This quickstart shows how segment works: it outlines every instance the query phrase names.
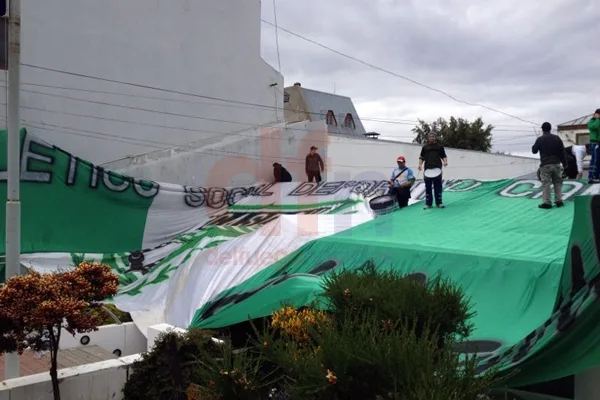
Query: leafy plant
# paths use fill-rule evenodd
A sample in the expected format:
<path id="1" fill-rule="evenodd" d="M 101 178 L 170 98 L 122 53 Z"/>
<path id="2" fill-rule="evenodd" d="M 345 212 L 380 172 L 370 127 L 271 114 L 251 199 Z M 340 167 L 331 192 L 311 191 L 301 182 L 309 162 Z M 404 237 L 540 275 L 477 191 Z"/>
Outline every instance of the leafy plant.
<path id="1" fill-rule="evenodd" d="M 221 351 L 212 339 L 213 332 L 193 328 L 184 333 L 169 331 L 160 335 L 151 351 L 142 354 L 141 359 L 133 363 L 133 372 L 129 379 L 126 383 L 123 390 L 125 400 L 174 400 L 185 399 L 185 392 L 190 383 L 195 382 L 195 372 L 199 364 L 219 357 Z"/>
<path id="2" fill-rule="evenodd" d="M 44 274 L 31 271 L 26 275 L 20 275 L 10 278 L 0 290 L 0 352 L 11 352 L 16 351 L 21 355 L 26 348 L 36 351 L 49 350 L 51 358 L 50 374 L 52 381 L 54 400 L 60 400 L 60 392 L 57 371 L 57 356 L 61 334 L 63 329 L 73 335 L 97 330 L 100 321 L 97 310 L 101 305 L 101 301 L 116 294 L 119 282 L 118 278 L 107 265 L 83 262 L 72 271 Z"/>
<path id="3" fill-rule="evenodd" d="M 391 270 L 378 270 L 372 262 L 367 262 L 356 270 L 347 270 L 332 274 L 324 279 L 324 295 L 334 316 L 337 321 L 344 321 L 347 316 L 361 315 L 367 313 L 380 321 L 389 321 L 388 324 L 396 325 L 399 321 L 409 325 L 415 325 L 417 333 L 427 325 L 437 332 L 440 339 L 440 345 L 451 336 L 462 338 L 469 336 L 472 330 L 472 325 L 468 320 L 475 314 L 470 311 L 470 304 L 460 289 L 447 280 L 442 279 L 439 275 L 425 283 Z"/>

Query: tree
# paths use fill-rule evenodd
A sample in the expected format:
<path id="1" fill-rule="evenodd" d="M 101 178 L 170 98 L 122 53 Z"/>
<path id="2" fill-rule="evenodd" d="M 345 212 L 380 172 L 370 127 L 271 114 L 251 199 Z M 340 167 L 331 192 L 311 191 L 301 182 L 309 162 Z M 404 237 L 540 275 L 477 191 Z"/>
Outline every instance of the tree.
<path id="1" fill-rule="evenodd" d="M 57 374 L 57 356 L 62 329 L 73 335 L 98 330 L 99 316 L 97 310 L 101 301 L 116 294 L 119 281 L 118 275 L 113 274 L 110 267 L 102 264 L 84 262 L 71 271 L 42 274 L 31 270 L 27 275 L 18 275 L 10 278 L 0 290 L 0 353 L 17 351 L 21 355 L 26 348 L 36 351 L 49 351 L 51 358 L 50 373 L 55 400 L 60 400 L 59 384 Z"/>
<path id="2" fill-rule="evenodd" d="M 417 135 L 413 142 L 420 144 L 425 144 L 430 133 L 435 134 L 439 142 L 447 147 L 461 149 L 465 149 L 486 152 L 490 152 L 492 147 L 492 131 L 494 128 L 491 124 L 484 128 L 484 123 L 480 117 L 472 122 L 462 118 L 458 119 L 451 117 L 449 122 L 440 117 L 430 125 L 423 120 L 419 120 L 419 125 L 415 126 L 412 130 Z"/>

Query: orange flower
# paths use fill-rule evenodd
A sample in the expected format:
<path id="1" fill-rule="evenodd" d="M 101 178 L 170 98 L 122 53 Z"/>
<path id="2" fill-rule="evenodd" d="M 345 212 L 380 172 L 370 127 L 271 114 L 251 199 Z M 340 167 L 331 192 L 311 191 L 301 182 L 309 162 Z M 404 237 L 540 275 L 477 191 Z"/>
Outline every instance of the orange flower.
<path id="1" fill-rule="evenodd" d="M 334 372 L 328 369 L 327 368 L 327 373 L 326 377 L 330 383 L 334 384 L 337 382 L 337 378 L 334 374 Z"/>

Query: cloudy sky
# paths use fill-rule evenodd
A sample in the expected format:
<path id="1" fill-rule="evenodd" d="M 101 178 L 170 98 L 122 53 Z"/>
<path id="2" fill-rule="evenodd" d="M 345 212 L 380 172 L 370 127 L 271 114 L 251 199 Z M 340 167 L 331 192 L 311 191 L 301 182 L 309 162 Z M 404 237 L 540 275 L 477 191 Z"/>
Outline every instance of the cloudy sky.
<path id="1" fill-rule="evenodd" d="M 363 122 L 367 130 L 403 140 L 412 140 L 412 122 L 421 119 L 431 121 L 441 116 L 472 119 L 481 116 L 485 122 L 494 125 L 495 150 L 525 155 L 529 153 L 536 129 L 544 120 L 557 124 L 591 113 L 600 106 L 600 4 L 598 0 L 505 0 L 498 2 L 475 0 L 302 0 L 276 0 L 277 23 L 281 27 L 373 65 L 447 93 L 462 101 L 481 104 L 535 123 L 531 124 L 481 107 L 464 105 L 440 93 L 341 56 L 280 30 L 279 45 L 282 72 L 287 86 L 300 81 L 304 87 L 324 91 L 338 93 L 352 98 L 361 118 L 392 120 L 403 123 Z M 278 70 L 278 61 L 274 27 L 263 22 L 262 35 L 262 57 Z M 273 0 L 262 0 L 262 19 L 274 23 Z"/>

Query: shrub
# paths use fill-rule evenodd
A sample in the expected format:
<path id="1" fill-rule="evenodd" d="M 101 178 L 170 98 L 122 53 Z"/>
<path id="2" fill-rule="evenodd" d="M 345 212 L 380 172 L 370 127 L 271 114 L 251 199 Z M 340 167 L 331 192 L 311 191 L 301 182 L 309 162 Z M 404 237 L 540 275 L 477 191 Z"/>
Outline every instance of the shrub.
<path id="1" fill-rule="evenodd" d="M 332 274 L 324 279 L 324 296 L 336 320 L 343 321 L 348 316 L 367 313 L 379 321 L 387 321 L 394 326 L 399 321 L 409 325 L 415 325 L 417 334 L 427 326 L 437 331 L 441 344 L 450 336 L 466 337 L 470 335 L 473 326 L 468 322 L 474 313 L 469 312 L 470 305 L 459 288 L 438 276 L 426 283 L 421 282 L 408 276 L 404 276 L 394 271 L 379 271 L 372 262 L 367 262 L 357 270 L 348 270 Z"/>
<path id="2" fill-rule="evenodd" d="M 196 380 L 194 375 L 199 363 L 206 360 L 212 360 L 221 354 L 219 347 L 212 339 L 213 332 L 193 328 L 182 334 L 172 331 L 167 332 L 160 335 L 151 351 L 142 354 L 142 358 L 133 364 L 133 372 L 126 383 L 123 390 L 125 400 L 177 400 L 186 398 L 185 392 L 190 383 Z"/>
<path id="3" fill-rule="evenodd" d="M 100 322 L 100 326 L 116 324 L 120 322 L 122 323 L 129 322 L 133 322 L 130 314 L 119 309 L 115 305 L 111 304 L 103 304 L 103 307 L 97 308 L 94 312 L 97 316 Z M 118 321 L 114 319 L 113 315 L 117 317 Z"/>

